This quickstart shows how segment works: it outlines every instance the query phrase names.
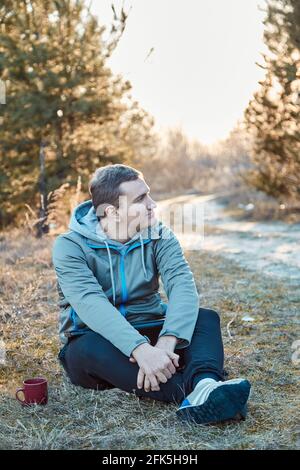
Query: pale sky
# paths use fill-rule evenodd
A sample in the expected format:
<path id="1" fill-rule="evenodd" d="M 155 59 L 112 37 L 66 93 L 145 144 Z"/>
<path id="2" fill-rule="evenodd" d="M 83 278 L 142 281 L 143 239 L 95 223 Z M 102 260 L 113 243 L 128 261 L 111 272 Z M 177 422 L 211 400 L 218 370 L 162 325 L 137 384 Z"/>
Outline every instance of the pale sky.
<path id="1" fill-rule="evenodd" d="M 244 110 L 264 75 L 263 70 L 254 63 L 263 63 L 262 52 L 266 52 L 266 47 L 263 42 L 263 23 L 264 13 L 259 10 L 258 6 L 265 7 L 265 0 L 93 0 L 91 9 L 98 17 L 101 24 L 110 25 L 113 17 L 111 6 L 112 1 L 118 13 L 123 3 L 126 11 L 130 10 L 126 28 L 121 39 L 108 64 L 114 73 L 120 73 L 132 83 L 131 95 L 155 118 L 156 130 L 162 130 L 179 125 L 189 137 L 197 139 L 205 144 L 211 144 L 226 137 L 238 120 L 242 118 Z M 155 49 L 147 59 L 151 48 Z"/>

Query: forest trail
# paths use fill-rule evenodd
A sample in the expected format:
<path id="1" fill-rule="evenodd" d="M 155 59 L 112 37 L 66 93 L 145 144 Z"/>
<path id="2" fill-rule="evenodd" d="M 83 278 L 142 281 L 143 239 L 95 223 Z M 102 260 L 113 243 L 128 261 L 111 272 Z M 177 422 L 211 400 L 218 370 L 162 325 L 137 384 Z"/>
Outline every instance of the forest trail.
<path id="1" fill-rule="evenodd" d="M 257 271 L 264 274 L 280 278 L 292 284 L 298 284 L 300 279 L 300 224 L 291 224 L 277 221 L 259 222 L 238 220 L 226 215 L 226 206 L 222 201 L 223 194 L 213 194 L 204 196 L 190 195 L 180 196 L 157 202 L 160 216 L 164 219 L 169 210 L 174 210 L 175 205 L 185 205 L 184 214 L 184 229 L 177 234 L 178 238 L 184 249 L 194 250 L 198 249 L 212 252 L 230 259 L 247 269 Z M 192 230 L 191 220 L 194 224 L 197 216 L 198 228 Z"/>

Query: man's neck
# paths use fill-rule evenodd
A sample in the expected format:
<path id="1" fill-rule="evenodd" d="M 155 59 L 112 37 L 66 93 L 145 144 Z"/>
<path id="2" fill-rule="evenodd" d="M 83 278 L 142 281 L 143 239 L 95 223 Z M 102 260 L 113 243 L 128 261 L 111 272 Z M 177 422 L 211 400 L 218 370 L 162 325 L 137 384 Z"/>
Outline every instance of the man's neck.
<path id="1" fill-rule="evenodd" d="M 119 242 L 123 244 L 130 240 L 133 237 L 129 237 L 128 238 L 128 233 L 126 229 L 120 230 L 122 229 L 118 226 L 114 229 L 116 230 L 109 230 L 108 224 L 106 224 L 102 221 L 100 219 L 100 223 L 103 231 L 107 236 L 110 239 Z M 123 235 L 123 238 L 121 238 L 117 235 L 119 234 Z M 127 235 L 127 238 L 124 237 L 126 237 Z"/>

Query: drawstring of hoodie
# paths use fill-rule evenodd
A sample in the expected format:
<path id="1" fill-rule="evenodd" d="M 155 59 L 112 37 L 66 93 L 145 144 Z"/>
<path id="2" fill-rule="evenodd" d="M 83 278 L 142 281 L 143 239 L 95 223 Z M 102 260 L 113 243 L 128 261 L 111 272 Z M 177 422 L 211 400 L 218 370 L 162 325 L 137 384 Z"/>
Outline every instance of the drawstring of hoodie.
<path id="1" fill-rule="evenodd" d="M 113 268 L 112 263 L 110 250 L 108 244 L 106 240 L 104 240 L 105 245 L 108 253 L 110 269 L 110 274 L 112 286 L 113 298 L 113 304 L 115 305 L 116 296 L 115 287 L 113 272 Z"/>
<path id="2" fill-rule="evenodd" d="M 142 265 L 145 278 L 146 276 L 146 271 L 144 259 L 144 245 L 142 240 L 142 236 L 140 233 L 139 239 L 140 237 L 141 247 L 141 255 Z"/>

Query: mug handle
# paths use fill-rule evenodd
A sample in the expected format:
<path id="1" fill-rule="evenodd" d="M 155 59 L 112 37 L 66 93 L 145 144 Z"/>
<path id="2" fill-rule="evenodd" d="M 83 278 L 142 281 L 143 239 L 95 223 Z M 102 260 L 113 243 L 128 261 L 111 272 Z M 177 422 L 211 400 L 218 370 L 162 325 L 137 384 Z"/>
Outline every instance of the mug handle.
<path id="1" fill-rule="evenodd" d="M 24 400 L 21 400 L 18 395 L 21 391 L 24 394 L 24 388 L 19 388 L 16 390 L 16 394 L 15 395 L 17 400 L 23 404 L 25 401 L 25 396 L 24 396 Z"/>

